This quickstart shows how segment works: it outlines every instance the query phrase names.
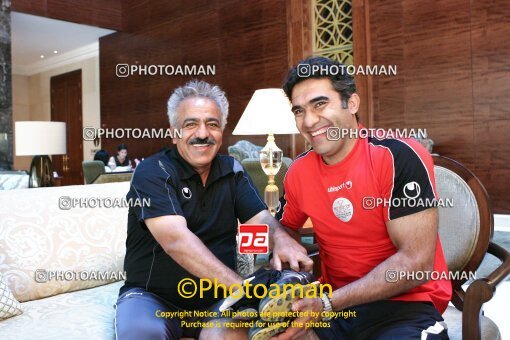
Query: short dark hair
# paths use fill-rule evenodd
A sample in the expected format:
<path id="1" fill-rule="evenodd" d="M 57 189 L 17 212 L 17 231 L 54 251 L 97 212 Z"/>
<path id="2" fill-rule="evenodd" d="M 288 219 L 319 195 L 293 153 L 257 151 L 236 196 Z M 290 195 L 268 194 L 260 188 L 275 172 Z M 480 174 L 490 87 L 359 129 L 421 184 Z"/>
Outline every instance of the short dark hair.
<path id="1" fill-rule="evenodd" d="M 313 78 L 316 79 L 325 78 L 329 78 L 334 88 L 340 95 L 343 108 L 347 108 L 347 103 L 352 94 L 356 92 L 356 88 L 354 80 L 346 71 L 345 65 L 325 57 L 309 57 L 290 69 L 284 82 L 283 89 L 289 99 L 292 99 L 292 91 L 295 85 L 305 80 Z M 325 73 L 321 70 L 330 70 L 333 65 L 340 72 L 333 72 Z M 358 113 L 355 113 L 356 120 L 359 121 Z"/>
<path id="2" fill-rule="evenodd" d="M 117 151 L 126 150 L 127 150 L 127 146 L 124 144 L 120 144 L 119 146 L 118 144 Z"/>
<path id="3" fill-rule="evenodd" d="M 103 149 L 102 149 L 98 151 L 97 151 L 94 156 L 94 160 L 97 160 L 102 161 L 105 165 L 106 166 L 108 165 L 109 157 L 110 157 L 107 151 Z"/>

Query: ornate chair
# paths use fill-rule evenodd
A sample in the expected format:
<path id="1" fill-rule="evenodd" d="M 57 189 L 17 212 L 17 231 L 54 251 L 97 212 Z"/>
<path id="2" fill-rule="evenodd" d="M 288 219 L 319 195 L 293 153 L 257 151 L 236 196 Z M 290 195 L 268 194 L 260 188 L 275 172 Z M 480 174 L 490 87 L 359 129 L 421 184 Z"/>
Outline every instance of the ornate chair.
<path id="1" fill-rule="evenodd" d="M 461 164 L 451 159 L 440 156 L 434 156 L 436 181 L 439 197 L 453 199 L 453 207 L 439 208 L 439 232 L 449 270 L 461 274 L 465 279 L 457 281 L 452 281 L 453 290 L 452 303 L 462 313 L 462 317 L 452 306 L 445 312 L 444 317 L 449 327 L 452 339 L 459 338 L 456 334 L 462 333 L 462 339 L 501 339 L 497 325 L 491 320 L 483 315 L 482 305 L 493 297 L 497 285 L 505 279 L 510 273 L 510 254 L 504 249 L 491 241 L 494 230 L 494 225 L 491 201 L 483 185 L 475 175 Z M 487 253 L 498 258 L 503 263 L 486 277 L 477 279 L 470 283 L 465 292 L 462 286 L 468 281 L 469 273 L 476 271 Z M 462 328 L 455 320 L 462 318 Z"/>

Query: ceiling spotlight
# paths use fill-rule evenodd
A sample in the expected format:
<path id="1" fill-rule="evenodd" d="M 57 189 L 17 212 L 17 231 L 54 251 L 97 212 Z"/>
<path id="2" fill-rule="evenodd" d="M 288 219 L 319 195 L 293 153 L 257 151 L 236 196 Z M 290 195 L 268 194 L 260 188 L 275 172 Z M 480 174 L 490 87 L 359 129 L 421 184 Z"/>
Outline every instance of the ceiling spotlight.
<path id="1" fill-rule="evenodd" d="M 43 59 L 44 59 L 44 55 L 41 55 L 40 58 Z"/>
<path id="2" fill-rule="evenodd" d="M 56 50 L 54 50 L 53 53 L 56 54 L 59 52 Z"/>

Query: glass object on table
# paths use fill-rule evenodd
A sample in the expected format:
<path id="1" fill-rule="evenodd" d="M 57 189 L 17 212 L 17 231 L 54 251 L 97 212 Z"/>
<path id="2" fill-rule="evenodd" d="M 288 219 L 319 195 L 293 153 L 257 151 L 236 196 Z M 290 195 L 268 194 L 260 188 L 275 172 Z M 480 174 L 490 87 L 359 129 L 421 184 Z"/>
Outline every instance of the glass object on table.
<path id="1" fill-rule="evenodd" d="M 275 139 L 273 134 L 268 134 L 267 143 L 260 152 L 260 160 L 261 166 L 266 175 L 269 177 L 268 184 L 265 188 L 264 193 L 264 200 L 268 206 L 269 210 L 273 216 L 276 214 L 279 202 L 279 190 L 275 183 L 274 179 L 281 167 L 283 155 L 283 151 L 275 144 Z"/>

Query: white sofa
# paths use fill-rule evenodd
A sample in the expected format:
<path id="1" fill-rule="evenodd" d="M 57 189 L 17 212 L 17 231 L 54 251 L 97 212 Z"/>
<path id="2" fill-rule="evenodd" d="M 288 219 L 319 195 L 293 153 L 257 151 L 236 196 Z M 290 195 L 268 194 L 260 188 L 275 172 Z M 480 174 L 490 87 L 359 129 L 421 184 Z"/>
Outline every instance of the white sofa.
<path id="1" fill-rule="evenodd" d="M 21 303 L 23 314 L 0 321 L 0 339 L 114 339 L 114 305 L 122 280 L 127 226 L 127 208 L 74 208 L 67 210 L 59 208 L 59 202 L 65 208 L 67 198 L 105 198 L 122 199 L 129 190 L 129 182 L 103 184 L 0 191 L 0 275 L 7 284 L 16 299 Z M 44 270 L 72 271 L 83 275 L 81 279 L 68 281 L 54 279 L 43 283 L 44 275 L 36 274 L 37 269 Z M 81 280 L 94 273 L 109 273 L 111 280 Z"/>

